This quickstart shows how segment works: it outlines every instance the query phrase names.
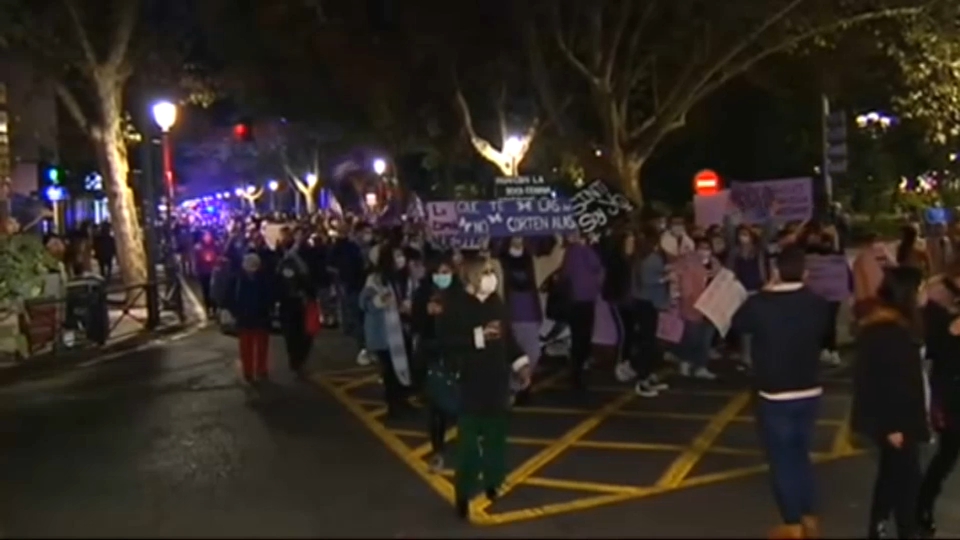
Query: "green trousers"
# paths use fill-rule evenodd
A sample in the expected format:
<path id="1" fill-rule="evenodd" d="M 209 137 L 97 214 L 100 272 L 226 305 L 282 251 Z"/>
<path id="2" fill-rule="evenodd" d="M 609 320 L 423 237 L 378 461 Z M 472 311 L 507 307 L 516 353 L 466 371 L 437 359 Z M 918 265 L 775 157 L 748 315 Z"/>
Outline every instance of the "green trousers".
<path id="1" fill-rule="evenodd" d="M 484 489 L 498 489 L 504 481 L 506 473 L 507 431 L 507 413 L 494 415 L 460 415 L 458 422 L 457 466 L 455 480 L 457 500 L 470 500 L 478 491 L 478 483 L 482 480 Z"/>

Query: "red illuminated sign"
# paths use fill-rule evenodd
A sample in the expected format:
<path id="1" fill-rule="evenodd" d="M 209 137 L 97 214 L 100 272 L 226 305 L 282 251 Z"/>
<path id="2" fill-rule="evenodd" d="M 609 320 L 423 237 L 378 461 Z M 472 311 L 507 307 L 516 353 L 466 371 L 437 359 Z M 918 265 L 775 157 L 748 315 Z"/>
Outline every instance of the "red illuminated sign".
<path id="1" fill-rule="evenodd" d="M 713 170 L 706 169 L 698 172 L 694 177 L 694 193 L 697 195 L 713 195 L 718 193 L 721 188 L 720 176 Z"/>

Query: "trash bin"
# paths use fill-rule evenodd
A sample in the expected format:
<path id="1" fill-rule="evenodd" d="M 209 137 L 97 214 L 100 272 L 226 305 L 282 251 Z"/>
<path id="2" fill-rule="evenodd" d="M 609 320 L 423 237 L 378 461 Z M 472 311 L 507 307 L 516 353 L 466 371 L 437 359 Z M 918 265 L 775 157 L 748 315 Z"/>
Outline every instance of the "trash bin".
<path id="1" fill-rule="evenodd" d="M 83 331 L 88 341 L 100 345 L 104 345 L 108 339 L 109 321 L 105 283 L 101 278 L 83 278 L 66 283 L 66 305 L 64 325 L 66 329 Z"/>

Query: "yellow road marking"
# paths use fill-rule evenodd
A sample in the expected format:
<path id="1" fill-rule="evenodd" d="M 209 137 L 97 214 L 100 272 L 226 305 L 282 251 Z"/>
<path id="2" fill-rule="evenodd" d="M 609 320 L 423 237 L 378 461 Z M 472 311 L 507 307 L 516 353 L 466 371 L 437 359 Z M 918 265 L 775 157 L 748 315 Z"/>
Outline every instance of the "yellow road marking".
<path id="1" fill-rule="evenodd" d="M 664 488 L 672 488 L 678 486 L 693 469 L 696 464 L 706 453 L 732 419 L 736 417 L 749 401 L 751 395 L 747 392 L 743 392 L 735 397 L 714 417 L 694 440 L 688 449 L 678 457 L 656 483 L 657 487 Z"/>
<path id="2" fill-rule="evenodd" d="M 561 514 L 575 512 L 617 503 L 657 493 L 657 490 L 642 490 L 638 493 L 626 493 L 607 494 L 560 503 L 550 504 L 535 508 L 524 509 L 495 514 L 479 513 L 474 522 L 479 525 L 499 525 L 519 521 L 546 517 Z"/>
<path id="3" fill-rule="evenodd" d="M 426 464 L 420 460 L 411 458 L 409 454 L 409 449 L 400 438 L 393 434 L 384 426 L 375 420 L 372 414 L 368 414 L 361 405 L 351 401 L 349 395 L 320 378 L 314 380 L 327 391 L 348 410 L 395 454 L 429 485 L 445 500 L 452 505 L 455 499 L 453 485 L 439 475 L 431 474 Z"/>
<path id="4" fill-rule="evenodd" d="M 573 444 L 594 429 L 613 412 L 619 409 L 635 397 L 634 392 L 628 392 L 603 407 L 594 414 L 575 426 L 564 435 L 519 466 L 507 476 L 501 490 L 503 496 L 510 491 L 518 484 L 554 460 Z M 475 501 L 477 512 L 484 512 L 492 503 L 485 497 Z"/>
<path id="5" fill-rule="evenodd" d="M 336 388 L 338 391 L 345 392 L 370 384 L 378 380 L 379 376 L 379 373 L 372 373 L 372 374 L 351 380 L 351 381 Z"/>
<path id="6" fill-rule="evenodd" d="M 578 491 L 591 491 L 612 494 L 635 494 L 648 490 L 635 486 L 610 484 L 593 482 L 577 481 L 539 477 L 531 477 L 523 481 L 521 485 L 528 486 Z"/>
<path id="7" fill-rule="evenodd" d="M 359 374 L 367 374 L 371 373 L 377 369 L 375 366 L 353 366 L 355 367 L 327 370 L 319 370 L 314 373 L 324 377 L 336 376 L 334 377 L 349 376 Z"/>
<path id="8" fill-rule="evenodd" d="M 534 393 L 547 388 L 556 388 L 563 377 L 569 374 L 568 369 L 561 369 L 540 381 L 535 383 L 531 387 L 531 392 Z"/>
<path id="9" fill-rule="evenodd" d="M 832 443 L 831 450 L 834 455 L 841 455 L 849 452 L 853 450 L 853 446 L 851 442 L 851 431 L 850 426 L 852 410 L 852 399 L 850 404 L 847 409 L 844 420 L 840 425 L 836 432 Z"/>

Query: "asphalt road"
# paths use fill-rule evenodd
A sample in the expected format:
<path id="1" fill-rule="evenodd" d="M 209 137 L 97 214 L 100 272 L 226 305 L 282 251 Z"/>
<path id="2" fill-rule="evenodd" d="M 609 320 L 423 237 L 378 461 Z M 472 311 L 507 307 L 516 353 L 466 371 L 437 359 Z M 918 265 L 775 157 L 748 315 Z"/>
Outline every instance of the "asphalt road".
<path id="1" fill-rule="evenodd" d="M 449 479 L 426 472 L 422 418 L 415 412 L 399 420 L 383 421 L 375 373 L 352 366 L 353 348 L 344 338 L 328 333 L 318 340 L 309 383 L 296 381 L 285 372 L 280 346 L 275 346 L 274 385 L 257 401 L 251 401 L 236 377 L 235 340 L 209 331 L 112 360 L 0 387 L 0 534 L 9 537 L 446 537 L 758 537 L 775 521 L 776 514 L 753 431 L 748 397 L 737 378 L 711 383 L 677 382 L 676 389 L 655 400 L 635 398 L 599 373 L 594 379 L 595 391 L 585 400 L 576 400 L 546 372 L 531 407 L 517 410 L 512 419 L 508 492 L 491 506 L 475 501 L 470 525 L 457 520 L 448 501 Z M 826 534 L 853 537 L 863 530 L 873 464 L 846 444 L 842 432 L 849 398 L 842 381 L 831 384 L 816 437 Z M 951 485 L 941 507 L 941 530 L 960 534 L 960 493 Z"/>

